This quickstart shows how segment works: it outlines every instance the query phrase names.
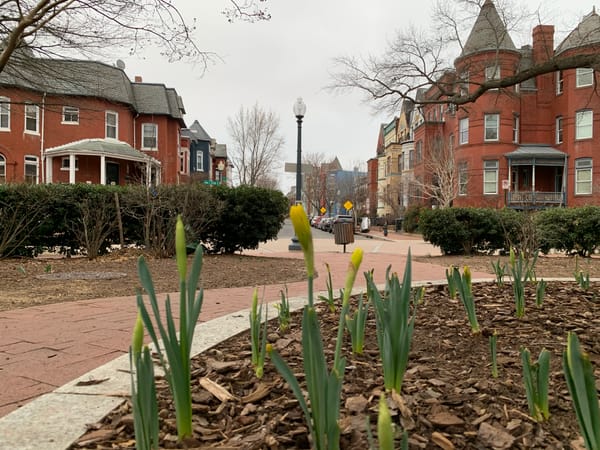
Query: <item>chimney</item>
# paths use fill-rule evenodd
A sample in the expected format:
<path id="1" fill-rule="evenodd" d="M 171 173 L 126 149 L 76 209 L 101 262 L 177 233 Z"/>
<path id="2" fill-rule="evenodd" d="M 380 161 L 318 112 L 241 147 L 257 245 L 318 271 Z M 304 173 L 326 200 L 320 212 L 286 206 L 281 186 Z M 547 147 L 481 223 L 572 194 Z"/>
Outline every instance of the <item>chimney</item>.
<path id="1" fill-rule="evenodd" d="M 143 81 L 141 76 L 137 75 L 136 75 L 134 79 L 135 82 L 137 83 L 141 83 Z"/>
<path id="2" fill-rule="evenodd" d="M 533 30 L 533 60 L 534 64 L 538 64 L 542 62 L 546 61 L 552 57 L 554 53 L 554 25 L 538 25 Z"/>

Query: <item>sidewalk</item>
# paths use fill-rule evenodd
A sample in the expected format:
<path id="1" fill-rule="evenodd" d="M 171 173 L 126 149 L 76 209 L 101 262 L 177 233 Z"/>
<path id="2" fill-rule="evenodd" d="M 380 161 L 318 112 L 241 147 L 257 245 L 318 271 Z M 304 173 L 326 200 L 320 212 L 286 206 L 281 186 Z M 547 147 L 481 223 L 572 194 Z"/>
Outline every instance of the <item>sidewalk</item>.
<path id="1" fill-rule="evenodd" d="M 68 382 L 114 359 L 127 353 L 136 313 L 135 296 L 90 300 L 34 307 L 0 313 L 0 387 L 0 417 L 4 416 L 43 394 L 53 391 Z M 326 263 L 330 265 L 335 293 L 343 285 L 351 251 L 359 245 L 363 248 L 364 256 L 361 271 L 373 269 L 376 283 L 384 282 L 386 268 L 391 264 L 392 270 L 402 274 L 409 247 L 414 256 L 439 254 L 439 250 L 413 236 L 391 233 L 385 241 L 378 232 L 373 232 L 374 239 L 361 240 L 347 245 L 346 254 L 342 253 L 342 247 L 334 244 L 333 239 L 315 239 L 315 265 L 319 275 L 315 281 L 315 291 L 324 291 L 326 287 Z M 206 290 L 200 320 L 204 322 L 249 308 L 254 286 L 239 288 Z M 262 245 L 256 250 L 244 253 L 266 256 L 302 258 L 302 253 L 288 251 L 289 241 L 277 240 Z M 445 267 L 429 264 L 413 262 L 413 281 L 445 280 Z M 260 286 L 260 294 L 266 302 L 279 301 L 282 285 Z M 293 297 L 306 296 L 306 282 L 287 284 L 288 296 Z M 355 292 L 365 289 L 364 277 L 357 277 Z M 172 292 L 173 310 L 178 311 L 178 294 Z M 489 274 L 474 273 L 473 277 L 489 277 Z"/>

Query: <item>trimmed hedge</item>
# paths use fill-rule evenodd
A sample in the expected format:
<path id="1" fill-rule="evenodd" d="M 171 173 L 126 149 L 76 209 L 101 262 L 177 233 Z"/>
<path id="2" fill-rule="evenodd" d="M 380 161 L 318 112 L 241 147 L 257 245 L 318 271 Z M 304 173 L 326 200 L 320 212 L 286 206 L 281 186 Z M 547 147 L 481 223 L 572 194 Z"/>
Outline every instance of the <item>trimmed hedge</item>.
<path id="1" fill-rule="evenodd" d="M 206 186 L 201 184 L 163 185 L 148 189 L 143 186 L 133 185 L 124 187 L 81 184 L 22 185 L 0 185 L 0 257 L 19 256 L 34 256 L 45 250 L 60 251 L 67 254 L 83 253 L 91 258 L 106 252 L 115 244 L 130 244 L 143 246 L 154 255 L 162 257 L 172 256 L 174 251 L 174 225 L 177 215 L 181 214 L 186 226 L 186 234 L 190 243 L 202 243 L 208 251 L 232 252 L 256 248 L 259 243 L 275 238 L 282 226 L 288 207 L 288 200 L 281 192 L 244 186 L 235 188 Z M 122 227 L 122 233 L 119 232 L 119 214 Z"/>
<path id="2" fill-rule="evenodd" d="M 424 239 L 434 245 L 439 246 L 444 254 L 457 254 L 490 253 L 497 251 L 508 251 L 512 245 L 532 255 L 537 249 L 546 254 L 552 249 L 570 254 L 576 253 L 582 256 L 589 256 L 600 247 L 600 207 L 587 206 L 579 208 L 551 208 L 535 212 L 521 212 L 509 209 L 498 210 L 485 208 L 461 208 L 427 209 L 422 211 L 419 217 L 419 227 Z"/>

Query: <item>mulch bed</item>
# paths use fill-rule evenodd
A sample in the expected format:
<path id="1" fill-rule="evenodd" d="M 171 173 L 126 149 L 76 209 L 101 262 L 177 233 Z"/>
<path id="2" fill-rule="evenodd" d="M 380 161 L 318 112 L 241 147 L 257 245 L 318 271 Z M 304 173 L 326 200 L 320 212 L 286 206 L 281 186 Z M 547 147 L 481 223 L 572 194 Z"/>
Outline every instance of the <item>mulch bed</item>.
<path id="1" fill-rule="evenodd" d="M 418 305 L 412 347 L 401 396 L 387 397 L 397 428 L 408 430 L 410 449 L 433 449 L 534 448 L 539 449 L 584 448 L 562 371 L 562 356 L 568 331 L 576 332 L 594 367 L 600 368 L 600 285 L 595 283 L 586 291 L 574 283 L 550 282 L 542 307 L 535 307 L 535 287 L 526 287 L 527 305 L 524 319 L 515 319 L 512 286 L 499 287 L 491 283 L 474 286 L 477 314 L 484 333 L 472 336 L 462 304 L 458 299 L 450 299 L 445 287 L 428 287 L 422 303 Z M 219 449 L 310 449 L 302 411 L 287 385 L 268 361 L 262 379 L 257 379 L 250 364 L 250 347 L 248 333 L 242 333 L 193 358 L 194 437 L 178 444 L 172 403 L 164 380 L 159 380 L 159 408 L 161 420 L 161 448 Z M 374 313 L 370 308 L 364 355 L 351 355 L 349 337 L 346 333 L 345 353 L 348 358 L 342 394 L 340 424 L 342 435 L 341 449 L 369 449 L 367 425 L 375 437 L 378 403 L 383 388 L 383 377 L 376 337 Z M 526 345 L 535 360 L 543 347 L 551 352 L 550 390 L 550 420 L 542 424 L 530 419 L 522 377 L 519 349 Z M 126 402 L 97 424 L 91 424 L 89 431 L 71 449 L 135 448 L 130 404 Z M 269 340 L 302 380 L 301 332 L 297 313 L 291 327 L 285 334 L 278 330 L 276 320 L 270 323 Z M 332 359 L 337 330 L 338 315 L 319 305 L 326 355 Z M 488 335 L 495 331 L 497 335 L 499 378 L 492 378 Z M 222 401 L 202 386 L 207 379 L 223 387 L 233 398 Z"/>

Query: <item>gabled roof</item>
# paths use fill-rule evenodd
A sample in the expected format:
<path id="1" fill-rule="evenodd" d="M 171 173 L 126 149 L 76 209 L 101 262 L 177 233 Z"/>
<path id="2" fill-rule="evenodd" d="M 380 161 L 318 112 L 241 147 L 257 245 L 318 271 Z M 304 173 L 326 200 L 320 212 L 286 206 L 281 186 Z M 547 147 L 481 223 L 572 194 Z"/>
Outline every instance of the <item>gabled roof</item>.
<path id="1" fill-rule="evenodd" d="M 189 128 L 181 130 L 182 136 L 188 137 L 193 140 L 210 142 L 212 139 L 196 119 Z"/>
<path id="2" fill-rule="evenodd" d="M 464 46 L 461 56 L 483 51 L 498 50 L 511 50 L 516 51 L 516 48 L 507 30 L 505 25 L 500 17 L 492 0 L 486 0 L 481 9 L 478 17 Z"/>
<path id="3" fill-rule="evenodd" d="M 557 48 L 555 52 L 556 55 L 573 48 L 596 44 L 600 44 L 600 17 L 596 12 L 594 7 L 591 13 L 585 16 L 580 23 L 563 41 Z"/>

